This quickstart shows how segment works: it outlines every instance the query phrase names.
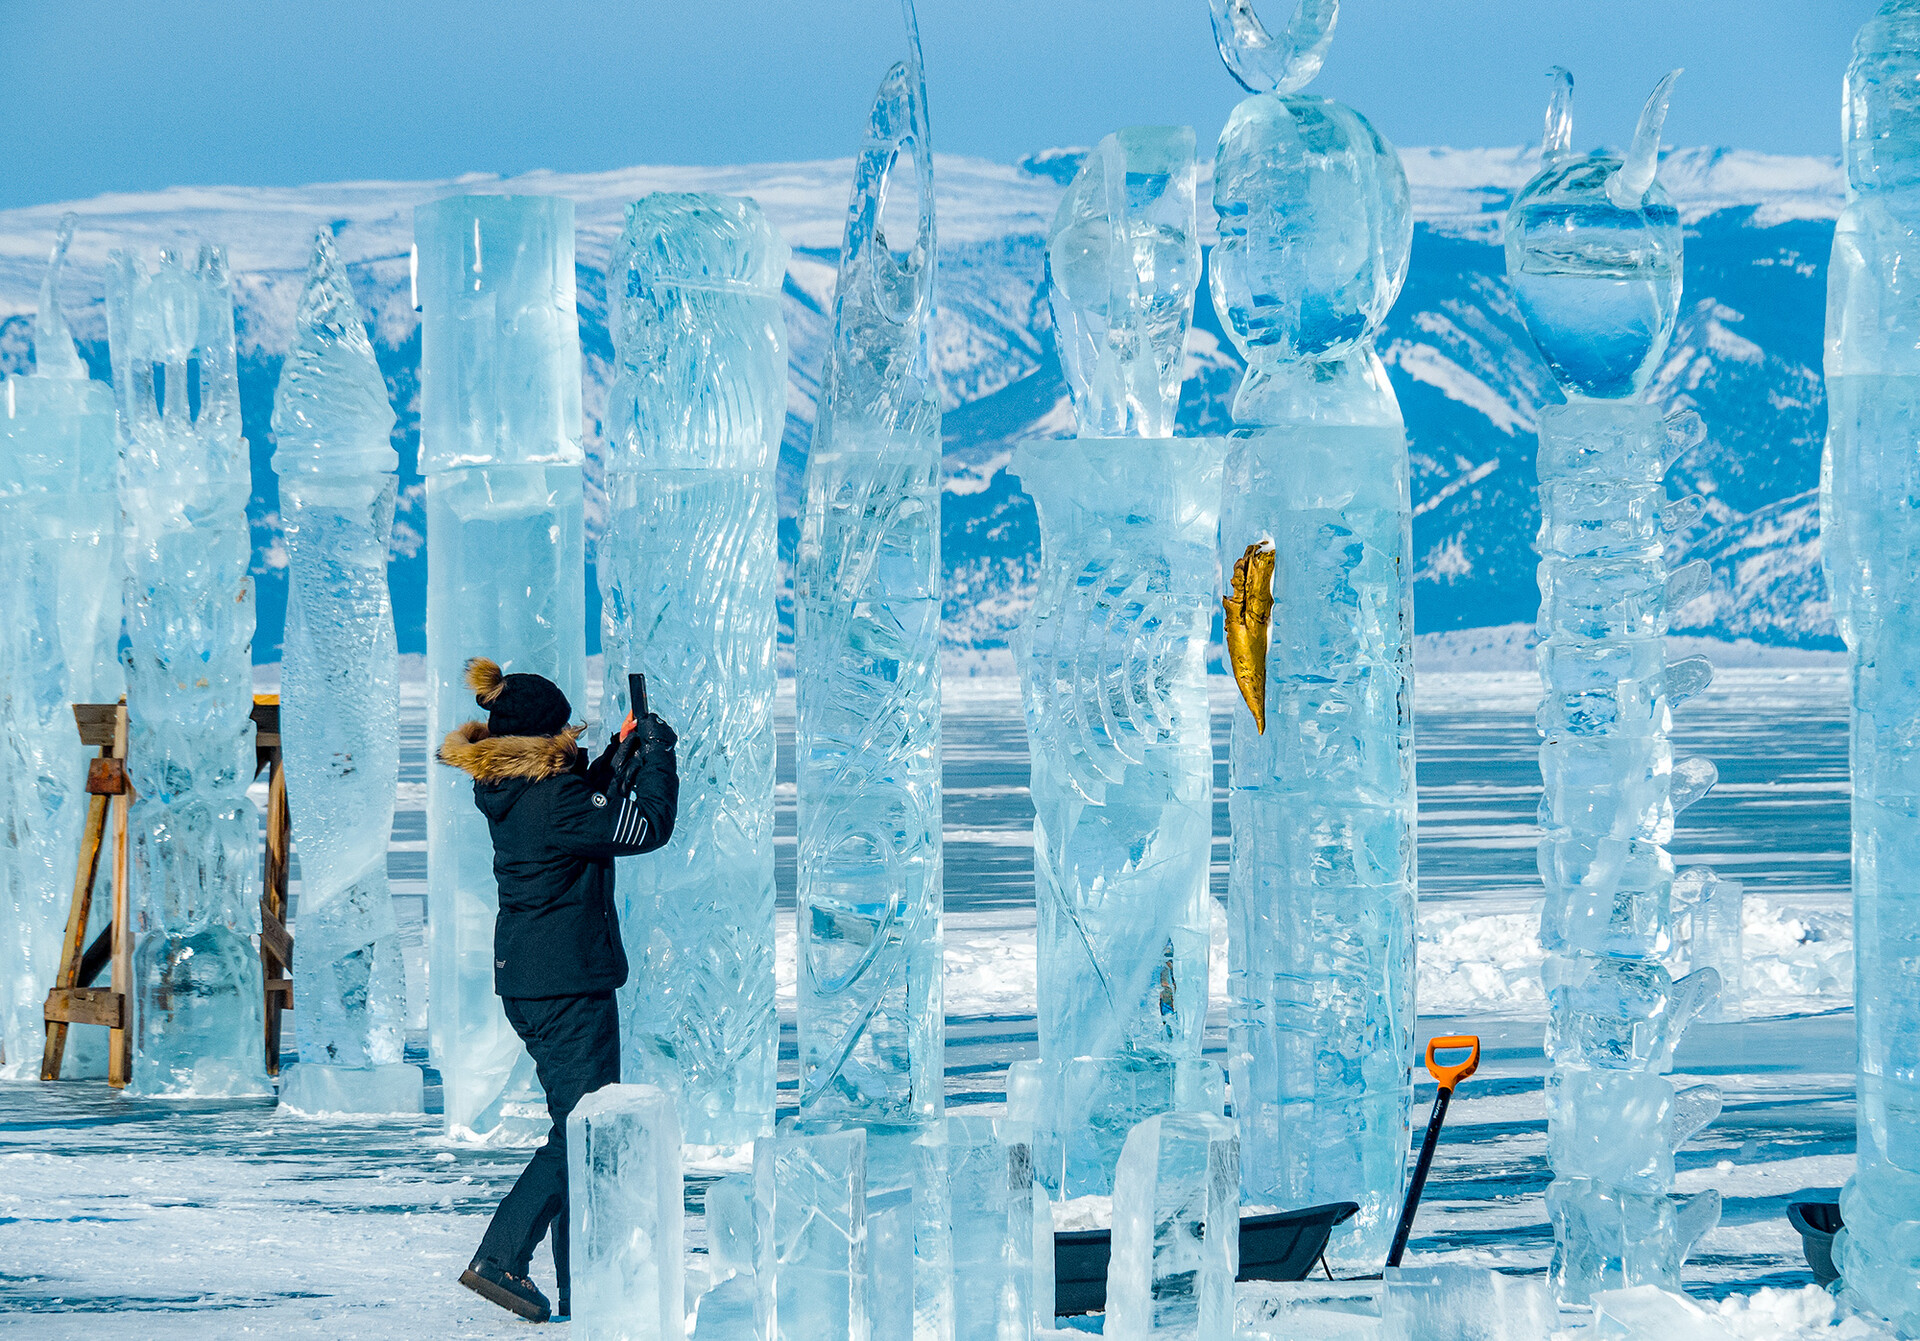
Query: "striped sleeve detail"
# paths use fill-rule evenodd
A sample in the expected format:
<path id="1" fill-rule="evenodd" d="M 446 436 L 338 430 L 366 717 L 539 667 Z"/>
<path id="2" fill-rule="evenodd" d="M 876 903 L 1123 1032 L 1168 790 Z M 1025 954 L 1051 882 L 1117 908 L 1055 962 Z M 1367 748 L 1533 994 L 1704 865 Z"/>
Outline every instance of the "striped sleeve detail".
<path id="1" fill-rule="evenodd" d="M 633 795 L 629 793 L 621 802 L 613 827 L 612 842 L 619 846 L 638 847 L 644 843 L 648 830 L 647 821 Z"/>

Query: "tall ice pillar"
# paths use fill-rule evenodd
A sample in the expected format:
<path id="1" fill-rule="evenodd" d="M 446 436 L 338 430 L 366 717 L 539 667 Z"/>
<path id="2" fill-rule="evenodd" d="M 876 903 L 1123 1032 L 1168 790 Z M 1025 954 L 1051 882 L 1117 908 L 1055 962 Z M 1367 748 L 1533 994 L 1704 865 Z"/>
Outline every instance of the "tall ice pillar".
<path id="1" fill-rule="evenodd" d="M 1718 1219 L 1718 1193 L 1702 1193 L 1681 1209 L 1670 1200 L 1674 1148 L 1719 1112 L 1720 1096 L 1710 1085 L 1678 1090 L 1667 1077 L 1680 1032 L 1717 992 L 1718 975 L 1704 968 L 1675 984 L 1663 962 L 1670 948 L 1673 814 L 1711 787 L 1714 770 L 1703 760 L 1674 761 L 1669 736 L 1671 707 L 1706 686 L 1711 671 L 1699 657 L 1668 663 L 1664 642 L 1670 607 L 1696 588 L 1701 568 L 1667 571 L 1663 475 L 1680 452 L 1700 441 L 1697 417 L 1687 410 L 1666 423 L 1644 394 L 1675 324 L 1681 287 L 1680 218 L 1655 179 L 1659 134 L 1673 75 L 1650 98 L 1627 156 L 1569 152 L 1571 77 L 1558 70 L 1540 173 L 1517 196 L 1506 221 L 1507 270 L 1525 322 L 1567 403 L 1543 408 L 1539 423 L 1541 758 L 1543 785 L 1539 867 L 1546 891 L 1541 931 L 1548 999 L 1549 1214 L 1555 1233 L 1552 1284 L 1564 1302 L 1584 1302 L 1596 1291 L 1648 1284 L 1674 1288 L 1689 1244 Z"/>
<path id="2" fill-rule="evenodd" d="M 0 383 L 0 565 L 9 576 L 0 605 L 0 699 L 8 752 L 0 757 L 0 865 L 12 879 L 0 887 L 0 1077 L 27 1079 L 39 1074 L 44 1042 L 43 1004 L 56 976 L 89 798 L 84 789 L 89 751 L 78 740 L 70 705 L 116 701 L 125 682 L 117 656 L 122 600 L 118 457 L 111 388 L 89 378 L 62 315 L 59 288 L 75 217 L 62 218 L 34 328 L 35 372 Z M 106 1035 L 99 1029 L 68 1029 L 64 1074 L 98 1073 L 104 1065 Z M 111 919 L 111 899 L 96 895 L 87 940 Z"/>
<path id="3" fill-rule="evenodd" d="M 273 420 L 275 456 L 289 564 L 289 589 L 283 653 L 281 723 L 289 811 L 301 875 L 293 979 L 299 1062 L 282 1078 L 282 1104 L 302 1112 L 420 1112 L 422 1071 L 403 1062 L 406 985 L 386 866 L 399 770 L 399 690 L 396 639 L 387 575 L 399 459 L 389 440 L 395 417 L 348 278 L 327 231 L 319 233 L 296 315 L 296 342 L 282 367 Z"/>
<path id="4" fill-rule="evenodd" d="M 1408 453 L 1400 410 L 1372 340 L 1406 277 L 1412 230 L 1409 190 L 1397 153 L 1357 111 L 1300 91 L 1317 72 L 1333 31 L 1336 0 L 1304 0 L 1282 40 L 1270 39 L 1244 4 L 1213 0 L 1215 34 L 1229 69 L 1255 95 L 1238 104 L 1219 140 L 1213 188 L 1220 233 L 1209 266 L 1214 309 L 1249 365 L 1232 410 L 1237 427 L 1227 457 L 1219 539 L 1229 648 L 1247 710 L 1234 712 L 1231 744 L 1230 1055 L 1245 1201 L 1284 1209 L 1349 1199 L 1361 1208 L 1330 1240 L 1329 1259 L 1350 1268 L 1379 1269 L 1401 1205 L 1412 1093 L 1416 871 L 1413 715 L 1413 577 Z"/>
<path id="5" fill-rule="evenodd" d="M 1205 673 L 1207 634 L 1217 588 L 1214 548 L 1220 489 L 1220 443 L 1172 437 L 1199 264 L 1192 129 L 1186 127 L 1132 127 L 1105 138 L 1084 164 L 1060 206 L 1048 238 L 1049 298 L 1082 436 L 1021 444 L 1012 467 L 1037 507 L 1043 543 L 1038 590 L 1017 639 L 1032 768 L 1042 1102 L 1035 1173 L 1055 1197 L 1110 1194 L 1121 1145 L 1136 1123 L 1179 1106 L 1185 1071 L 1199 1068 L 1207 1006 L 1213 766 Z"/>
<path id="6" fill-rule="evenodd" d="M 788 354 L 780 296 L 789 250 L 752 201 L 722 196 L 660 193 L 633 204 L 608 269 L 616 375 L 606 416 L 608 521 L 596 564 L 603 597 L 604 718 L 619 721 L 627 709 L 629 671 L 646 674 L 649 704 L 680 733 L 682 798 L 672 840 L 663 851 L 619 863 L 620 924 L 634 972 L 620 996 L 624 1078 L 676 1094 L 684 1139 L 695 1146 L 738 1146 L 773 1131 L 778 1028 L 775 1012 L 773 835 L 777 456 L 785 418 Z"/>
<path id="7" fill-rule="evenodd" d="M 1826 344 L 1829 432 L 1822 484 L 1822 543 L 1834 610 L 1851 658 L 1855 1011 L 1858 1034 L 1857 1166 L 1840 1197 L 1845 1225 L 1834 1252 L 1848 1300 L 1892 1320 L 1905 1336 L 1920 1336 L 1920 990 L 1920 714 L 1920 490 L 1920 300 L 1907 273 L 1920 256 L 1913 220 L 1920 207 L 1920 113 L 1907 92 L 1920 77 L 1920 2 L 1891 0 L 1859 31 L 1847 75 L 1842 117 L 1850 196 L 1837 228 L 1830 268 Z"/>
<path id="8" fill-rule="evenodd" d="M 911 57 L 890 69 L 877 94 L 855 171 L 795 557 L 798 876 L 798 1023 L 802 1117 L 909 1124 L 939 1117 L 943 1107 L 942 850 L 940 747 L 940 405 L 929 345 L 936 253 L 932 167 L 918 36 L 911 0 L 904 0 Z M 881 205 L 898 157 L 909 159 L 918 203 L 918 235 L 889 239 L 880 230 Z"/>
<path id="9" fill-rule="evenodd" d="M 462 196 L 416 209 L 417 302 L 422 312 L 421 473 L 426 477 L 429 562 L 427 621 L 428 739 L 435 742 L 475 711 L 462 666 L 472 656 L 492 657 L 507 671 L 531 671 L 551 679 L 580 711 L 585 706 L 583 451 L 581 445 L 581 367 L 576 306 L 572 201 L 551 196 Z M 431 768 L 427 790 L 432 1053 L 444 1079 L 447 1130 L 474 1138 L 532 1139 L 549 1125 L 530 1061 L 493 994 L 493 930 L 497 904 L 490 835 L 463 774 Z"/>
<path id="10" fill-rule="evenodd" d="M 128 574 L 125 595 L 129 778 L 135 794 L 128 818 L 129 903 L 135 939 L 132 970 L 133 1087 L 143 1094 L 220 1096 L 269 1092 L 264 1063 L 262 965 L 250 938 L 259 932 L 259 815 L 246 793 L 256 770 L 250 648 L 255 619 L 249 523 L 250 465 L 241 425 L 232 293 L 224 250 L 203 244 L 195 261 L 166 250 L 151 275 L 131 253 L 112 252 L 107 280 L 107 318 L 122 452 L 121 498 Z"/>

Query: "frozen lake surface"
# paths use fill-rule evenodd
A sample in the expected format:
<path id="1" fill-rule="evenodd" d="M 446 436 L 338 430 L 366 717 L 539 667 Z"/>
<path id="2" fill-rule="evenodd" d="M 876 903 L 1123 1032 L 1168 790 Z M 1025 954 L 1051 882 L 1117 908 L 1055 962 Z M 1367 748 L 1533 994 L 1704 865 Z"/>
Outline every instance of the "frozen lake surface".
<path id="1" fill-rule="evenodd" d="M 527 1152 L 454 1146 L 438 1134 L 438 1119 L 320 1123 L 279 1115 L 270 1102 L 160 1102 L 126 1098 L 95 1082 L 0 1084 L 0 1327 L 23 1336 L 65 1337 L 92 1330 L 156 1338 L 256 1335 L 379 1338 L 516 1336 L 519 1323 L 455 1285 L 497 1200 L 524 1164 Z M 1812 1283 L 1783 1210 L 1798 1193 L 1836 1190 L 1852 1168 L 1854 1039 L 1849 997 L 1846 679 L 1837 670 L 1731 671 L 1676 717 L 1675 754 L 1705 754 L 1720 767 L 1720 787 L 1683 815 L 1672 845 L 1677 865 L 1705 863 L 1747 883 L 1747 1016 L 1691 1028 L 1676 1069 L 1722 1086 L 1726 1112 L 1679 1154 L 1679 1191 L 1721 1190 L 1726 1215 L 1689 1263 L 1687 1286 L 1701 1296 Z M 1408 1256 L 1542 1271 L 1552 1247 L 1541 1198 L 1547 1182 L 1533 852 L 1539 790 L 1532 716 L 1538 681 L 1521 673 L 1425 676 L 1419 696 L 1422 1035 L 1472 1032 L 1485 1040 L 1485 1060 L 1455 1100 Z M 1024 733 L 1016 692 L 1003 682 L 951 682 L 946 714 L 947 1084 L 950 1111 L 992 1113 L 1003 1104 L 1006 1065 L 1037 1053 L 1032 1005 L 1034 923 Z M 424 728 L 417 700 L 406 716 L 402 793 L 389 863 L 411 939 L 414 1050 L 423 1061 Z M 780 845 L 783 1098 L 793 1095 L 791 686 L 783 732 Z M 1225 895 L 1226 803 L 1215 805 L 1215 895 Z M 1223 760 L 1230 687 L 1216 686 L 1216 758 Z M 1224 918 L 1216 916 L 1215 993 L 1224 992 Z M 1225 1050 L 1218 998 L 1208 1050 Z M 1415 1121 L 1423 1127 L 1434 1089 L 1418 1090 Z M 697 1210 L 704 1183 L 692 1179 L 687 1203 Z M 536 1257 L 536 1280 L 551 1282 L 550 1264 Z"/>

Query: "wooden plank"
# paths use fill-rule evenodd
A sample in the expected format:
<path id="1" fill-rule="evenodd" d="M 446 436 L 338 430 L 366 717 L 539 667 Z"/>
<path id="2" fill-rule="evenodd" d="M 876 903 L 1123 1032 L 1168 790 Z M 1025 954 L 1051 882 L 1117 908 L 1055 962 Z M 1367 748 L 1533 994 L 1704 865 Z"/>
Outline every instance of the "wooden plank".
<path id="1" fill-rule="evenodd" d="M 282 922 L 267 905 L 267 898 L 263 896 L 261 913 L 262 921 L 262 951 L 270 951 L 272 957 L 263 964 L 269 977 L 274 976 L 275 969 L 283 973 L 290 970 L 292 964 L 293 940 Z"/>
<path id="2" fill-rule="evenodd" d="M 107 989 L 83 988 L 56 988 L 49 992 L 44 1008 L 46 1020 L 105 1026 L 115 1030 L 124 1028 L 124 999 L 121 994 Z"/>
<path id="3" fill-rule="evenodd" d="M 130 1082 L 133 1019 L 131 963 L 133 940 L 129 919 L 127 840 L 128 816 L 132 794 L 131 789 L 111 800 L 114 841 L 113 888 L 113 939 L 111 988 L 125 1003 L 121 1027 L 110 1030 L 109 1085 L 118 1090 Z M 112 747 L 113 758 L 127 758 L 128 716 L 124 700 L 117 706 Z"/>
<path id="4" fill-rule="evenodd" d="M 261 950 L 265 987 L 263 1044 L 268 1075 L 279 1075 L 282 1038 L 281 1012 L 293 1008 L 291 976 L 293 943 L 284 926 L 288 896 L 291 834 L 283 758 L 277 744 L 269 753 L 269 774 L 266 849 L 262 902 L 263 929 L 270 917 L 283 938 L 271 948 L 263 931 Z M 277 701 L 272 705 L 277 728 Z M 284 981 L 284 991 L 275 986 Z"/>
<path id="5" fill-rule="evenodd" d="M 89 761 L 86 791 L 91 796 L 114 796 L 123 794 L 130 788 L 124 761 L 110 757 L 102 757 Z"/>
<path id="6" fill-rule="evenodd" d="M 88 812 L 84 825 L 61 960 L 54 984 L 56 990 L 78 985 L 86 928 L 91 912 L 92 893 L 105 833 L 108 804 L 106 796 L 90 796 Z M 44 1081 L 57 1081 L 62 1066 L 67 1035 L 67 1020 L 51 1020 L 46 1029 L 41 1076 Z"/>
<path id="7" fill-rule="evenodd" d="M 106 750 L 112 750 L 115 737 L 115 719 L 119 704 L 77 704 L 72 706 L 80 738 L 83 745 Z"/>

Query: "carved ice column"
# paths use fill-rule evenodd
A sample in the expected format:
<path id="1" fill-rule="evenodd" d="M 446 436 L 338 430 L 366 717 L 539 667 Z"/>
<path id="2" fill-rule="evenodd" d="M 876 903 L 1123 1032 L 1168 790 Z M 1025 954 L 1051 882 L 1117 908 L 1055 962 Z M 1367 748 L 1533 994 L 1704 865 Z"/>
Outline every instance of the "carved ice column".
<path id="1" fill-rule="evenodd" d="M 1050 297 L 1082 436 L 1022 444 L 1012 466 L 1038 510 L 1043 548 L 1038 591 L 1017 639 L 1032 764 L 1042 1100 L 1035 1172 L 1056 1197 L 1110 1193 L 1121 1144 L 1134 1124 L 1175 1107 L 1199 1067 L 1207 1001 L 1212 758 L 1205 675 L 1207 632 L 1216 590 L 1214 547 L 1220 481 L 1219 443 L 1171 437 L 1199 266 L 1191 128 L 1134 127 L 1107 137 L 1085 163 L 1059 208 L 1049 238 Z"/>
<path id="2" fill-rule="evenodd" d="M 121 621 L 121 555 L 114 406 L 109 386 L 89 379 L 61 312 L 59 288 L 75 215 L 63 217 L 43 287 L 34 332 L 34 374 L 7 378 L 0 389 L 0 565 L 9 577 L 0 604 L 0 677 L 4 677 L 5 754 L 0 756 L 0 860 L 13 883 L 0 889 L 0 1077 L 37 1077 L 44 1046 L 43 1006 L 57 971 L 88 799 L 84 787 L 89 751 L 78 740 L 70 705 L 116 701 L 125 681 L 116 653 Z M 99 1073 L 105 1062 L 105 1034 L 96 1028 L 68 1031 L 64 1075 Z M 95 896 L 87 941 L 111 919 L 111 899 Z"/>
<path id="3" fill-rule="evenodd" d="M 865 1294 L 873 1341 L 904 1341 L 950 1306 L 951 1252 L 915 1228 L 945 1223 L 944 1188 L 927 1176 L 927 1148 L 918 1142 L 944 1111 L 940 707 L 940 405 L 929 343 L 936 255 L 932 170 L 917 25 L 911 0 L 903 0 L 910 57 L 889 70 L 876 96 L 851 195 L 795 560 L 799 1123 L 795 1134 L 811 1138 L 856 1125 L 865 1130 Z M 909 162 L 917 195 L 917 235 L 888 238 L 879 227 L 889 177 Z M 781 1326 L 791 1332 L 782 1280 Z"/>
<path id="4" fill-rule="evenodd" d="M 940 406 L 929 349 L 935 258 L 932 168 L 916 23 L 906 0 L 911 58 L 891 68 L 876 97 L 856 173 L 842 249 L 831 336 L 806 474 L 804 510 L 795 562 L 800 1106 L 804 1117 L 898 1124 L 931 1120 L 943 1109 L 942 900 L 940 766 Z M 880 231 L 881 204 L 897 155 L 910 156 L 918 192 L 918 237 L 887 239 Z"/>
<path id="5" fill-rule="evenodd" d="M 304 1113 L 422 1111 L 422 1072 L 403 1061 L 406 985 L 386 866 L 399 768 L 399 689 L 396 640 L 387 576 L 399 459 L 389 440 L 395 416 L 348 278 L 327 231 L 319 234 L 296 316 L 296 341 L 282 368 L 273 421 L 290 578 L 283 656 L 281 722 L 289 811 L 301 875 L 294 964 L 294 1025 L 301 1060 L 282 1078 L 281 1103 Z"/>
<path id="6" fill-rule="evenodd" d="M 1234 713 L 1231 751 L 1230 1066 L 1241 1133 L 1242 1196 L 1249 1204 L 1290 1208 L 1349 1199 L 1361 1209 L 1330 1241 L 1329 1259 L 1352 1269 L 1377 1270 L 1387 1251 L 1403 1195 L 1413 1066 L 1415 877 L 1411 517 L 1408 459 L 1401 413 L 1372 340 L 1406 277 L 1412 227 L 1408 187 L 1397 153 L 1357 111 L 1300 91 L 1317 72 L 1333 32 L 1335 0 L 1305 0 L 1282 39 L 1270 39 L 1243 2 L 1213 0 L 1215 32 L 1226 65 L 1250 91 L 1221 133 L 1213 182 L 1220 234 L 1209 265 L 1214 309 L 1249 366 L 1234 406 L 1220 527 L 1220 568 L 1233 576 L 1226 630 L 1248 711 Z M 1270 596 L 1270 634 L 1259 618 Z"/>
<path id="7" fill-rule="evenodd" d="M 774 740 L 777 454 L 785 417 L 787 348 L 780 294 L 789 250 L 752 201 L 712 195 L 653 194 L 633 205 L 608 269 L 617 374 L 606 417 L 609 517 L 596 564 L 603 593 L 604 720 L 619 721 L 627 709 L 629 671 L 646 674 L 649 704 L 679 732 L 682 800 L 672 840 L 663 851 L 620 863 L 620 922 L 634 972 L 620 996 L 624 1077 L 675 1093 L 685 1140 L 696 1146 L 739 1146 L 773 1131 L 778 1030 L 774 1004 Z"/>
<path id="8" fill-rule="evenodd" d="M 420 470 L 426 478 L 429 560 L 427 619 L 428 739 L 436 743 L 476 711 L 462 668 L 473 655 L 494 658 L 507 670 L 541 673 L 560 687 L 579 714 L 585 706 L 584 516 L 580 352 L 575 295 L 573 204 L 568 199 L 532 196 L 464 196 L 435 202 L 416 209 L 417 297 L 422 314 Z M 430 955 L 429 1022 L 433 1055 L 443 1076 L 447 1130 L 455 1135 L 531 1140 L 550 1122 L 533 1067 L 494 995 L 492 946 L 497 896 L 488 823 L 474 806 L 470 781 L 453 769 L 434 768 L 427 781 Z"/>
<path id="9" fill-rule="evenodd" d="M 133 1087 L 142 1094 L 206 1096 L 266 1093 L 261 965 L 251 937 L 259 933 L 258 875 L 261 858 L 258 813 L 246 793 L 255 771 L 250 645 L 255 619 L 248 518 L 251 468 L 241 426 L 232 294 L 224 251 L 203 245 L 195 261 L 165 250 L 152 274 L 130 253 L 112 253 L 107 280 L 107 314 L 122 453 L 121 497 L 128 576 L 125 599 L 130 781 L 135 793 L 128 820 L 129 905 L 133 919 Z"/>
<path id="10" fill-rule="evenodd" d="M 1595 1291 L 1647 1284 L 1677 1288 L 1679 1267 L 1691 1243 L 1718 1219 L 1719 1194 L 1707 1191 L 1680 1208 L 1670 1201 L 1674 1148 L 1719 1113 L 1720 1095 L 1711 1085 L 1678 1090 L 1667 1077 L 1680 1033 L 1717 992 L 1718 976 L 1708 968 L 1673 983 L 1667 968 L 1674 870 L 1666 849 L 1676 812 L 1713 785 L 1711 763 L 1672 759 L 1670 708 L 1705 687 L 1711 671 L 1699 657 L 1668 664 L 1664 643 L 1669 609 L 1697 590 L 1702 568 L 1667 570 L 1663 475 L 1679 453 L 1701 440 L 1698 419 L 1690 411 L 1666 421 L 1642 396 L 1673 329 L 1681 288 L 1681 220 L 1655 179 L 1659 135 L 1673 74 L 1655 89 L 1627 157 L 1569 153 L 1571 78 L 1561 71 L 1548 117 L 1543 169 L 1517 197 L 1506 222 L 1507 270 L 1530 333 L 1567 399 L 1541 411 L 1539 432 L 1542 731 L 1541 875 L 1547 889 L 1540 937 L 1547 953 L 1549 1157 L 1555 1177 L 1546 1197 L 1555 1235 L 1552 1283 L 1563 1302 L 1583 1302 Z"/>
<path id="11" fill-rule="evenodd" d="M 1920 307 L 1909 272 L 1920 257 L 1920 119 L 1907 92 L 1920 75 L 1920 3 L 1891 0 L 1858 32 L 1842 111 L 1850 197 L 1838 224 L 1829 274 L 1826 367 L 1830 424 L 1822 488 L 1822 542 L 1835 613 L 1851 655 L 1855 1005 L 1858 1039 L 1857 1168 L 1840 1197 L 1845 1225 L 1834 1251 L 1849 1301 L 1891 1319 L 1905 1335 L 1920 1335 L 1920 990 L 1920 637 L 1920 419 Z"/>

